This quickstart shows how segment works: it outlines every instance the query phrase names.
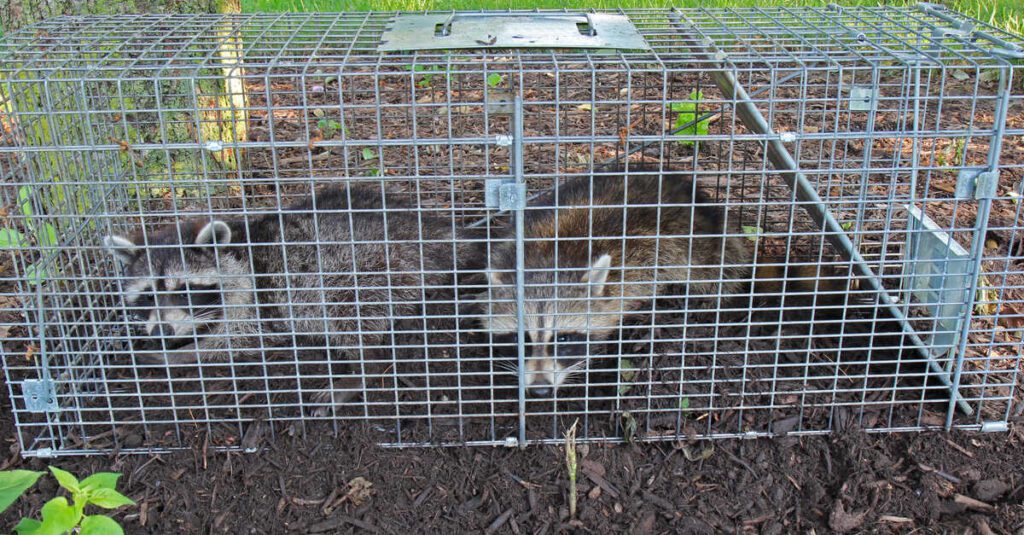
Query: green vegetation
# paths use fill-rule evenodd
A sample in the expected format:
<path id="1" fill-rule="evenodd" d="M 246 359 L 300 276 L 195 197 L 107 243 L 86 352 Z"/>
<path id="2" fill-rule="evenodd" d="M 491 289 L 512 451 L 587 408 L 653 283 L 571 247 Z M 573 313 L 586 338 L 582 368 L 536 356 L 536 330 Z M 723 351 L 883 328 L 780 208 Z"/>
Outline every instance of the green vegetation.
<path id="1" fill-rule="evenodd" d="M 391 11 L 509 9 L 590 9 L 640 8 L 695 7 L 728 7 L 817 5 L 822 6 L 831 2 L 820 0 L 677 0 L 673 1 L 651 0 L 507 0 L 500 2 L 485 0 L 242 0 L 242 12 L 278 11 Z M 947 0 L 942 2 L 952 9 L 1020 35 L 1024 32 L 1024 4 L 1018 0 Z M 911 0 L 836 0 L 841 5 L 912 5 L 918 2 Z"/>
<path id="2" fill-rule="evenodd" d="M 61 487 L 71 494 L 71 502 L 64 496 L 53 497 L 41 507 L 41 521 L 30 518 L 23 518 L 14 529 L 18 535 L 77 533 L 81 535 L 123 535 L 123 529 L 116 521 L 105 515 L 84 515 L 85 506 L 91 505 L 106 509 L 114 509 L 126 505 L 135 505 L 135 502 L 115 490 L 116 484 L 120 474 L 109 472 L 96 473 L 80 481 L 70 473 L 52 466 L 48 468 Z M 0 472 L 0 513 L 7 508 L 42 476 L 44 472 L 14 470 Z"/>

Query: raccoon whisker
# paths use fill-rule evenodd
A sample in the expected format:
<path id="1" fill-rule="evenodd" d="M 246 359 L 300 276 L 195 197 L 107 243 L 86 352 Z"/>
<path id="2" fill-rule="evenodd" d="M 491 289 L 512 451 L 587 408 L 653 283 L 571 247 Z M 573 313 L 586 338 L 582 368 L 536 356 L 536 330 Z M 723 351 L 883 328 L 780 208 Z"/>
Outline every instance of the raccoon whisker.
<path id="1" fill-rule="evenodd" d="M 587 363 L 585 359 L 577 362 L 563 369 L 563 372 L 572 373 L 580 371 L 584 368 Z"/>
<path id="2" fill-rule="evenodd" d="M 509 371 L 513 372 L 518 371 L 518 365 L 515 363 L 502 362 L 498 361 L 500 362 L 495 363 L 495 367 L 505 371 Z"/>

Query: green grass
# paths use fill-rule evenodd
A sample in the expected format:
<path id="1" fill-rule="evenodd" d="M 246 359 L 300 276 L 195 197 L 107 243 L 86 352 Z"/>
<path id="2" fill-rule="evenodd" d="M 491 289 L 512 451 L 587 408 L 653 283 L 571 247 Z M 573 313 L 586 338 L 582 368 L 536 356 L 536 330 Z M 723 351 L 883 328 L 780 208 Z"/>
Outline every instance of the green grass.
<path id="1" fill-rule="evenodd" d="M 710 7 L 824 5 L 830 2 L 819 0 L 680 0 L 670 1 L 648 0 L 506 0 L 502 1 L 484 0 L 242 0 L 242 11 L 248 12 L 317 11 L 390 11 L 453 10 L 559 8 L 576 9 L 645 8 L 690 7 Z M 951 8 L 1019 35 L 1024 34 L 1024 3 L 1019 0 L 947 0 L 943 2 Z M 915 4 L 914 0 L 836 0 L 843 5 Z"/>

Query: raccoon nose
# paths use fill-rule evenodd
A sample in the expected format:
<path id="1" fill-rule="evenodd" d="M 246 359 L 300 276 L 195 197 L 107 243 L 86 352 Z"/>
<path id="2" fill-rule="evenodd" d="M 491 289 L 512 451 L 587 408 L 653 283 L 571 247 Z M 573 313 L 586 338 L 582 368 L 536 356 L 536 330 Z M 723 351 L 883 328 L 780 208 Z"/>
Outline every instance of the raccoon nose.
<path id="1" fill-rule="evenodd" d="M 155 336 L 163 338 L 174 338 L 174 329 L 172 325 L 167 323 L 162 323 L 156 325 L 152 334 Z"/>

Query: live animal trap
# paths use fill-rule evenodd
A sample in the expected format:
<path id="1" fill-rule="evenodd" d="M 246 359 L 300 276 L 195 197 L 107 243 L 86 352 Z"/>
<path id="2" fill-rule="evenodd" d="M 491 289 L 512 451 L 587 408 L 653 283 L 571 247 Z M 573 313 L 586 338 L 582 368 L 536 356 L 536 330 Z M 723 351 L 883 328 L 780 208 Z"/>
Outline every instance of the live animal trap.
<path id="1" fill-rule="evenodd" d="M 820 433 L 857 426 L 874 432 L 936 428 L 1003 429 L 1014 410 L 1024 306 L 1020 193 L 1022 136 L 1021 39 L 939 7 L 924 4 L 906 8 L 787 8 L 406 14 L 372 13 L 211 16 L 63 17 L 6 36 L 0 68 L 3 192 L 4 370 L 23 455 L 172 450 L 200 441 L 223 450 L 259 447 L 261 437 L 288 430 L 317 433 L 366 425 L 386 444 L 527 444 L 557 441 L 576 419 L 581 441 L 651 440 Z"/>

